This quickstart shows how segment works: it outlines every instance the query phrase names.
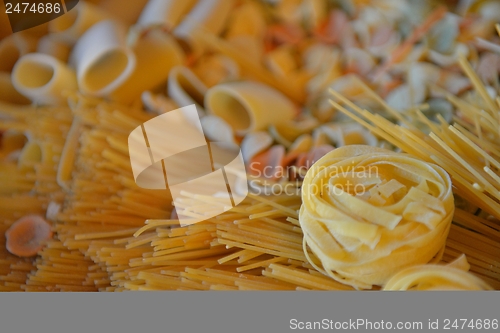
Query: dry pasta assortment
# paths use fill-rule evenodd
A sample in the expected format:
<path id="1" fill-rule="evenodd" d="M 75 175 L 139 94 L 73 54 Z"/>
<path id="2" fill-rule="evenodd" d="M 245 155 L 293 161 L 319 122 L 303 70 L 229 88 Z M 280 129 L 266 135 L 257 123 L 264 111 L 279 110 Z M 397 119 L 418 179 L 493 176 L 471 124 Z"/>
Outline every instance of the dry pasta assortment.
<path id="1" fill-rule="evenodd" d="M 120 0 L 87 0 L 51 22 L 2 38 L 0 51 L 0 291 L 241 290 L 500 290 L 500 2 L 493 0 L 422 1 L 400 0 L 136 0 L 125 6 Z M 221 198 L 184 192 L 186 199 L 173 208 L 171 191 L 140 188 L 135 182 L 129 152 L 129 135 L 146 122 L 169 111 L 195 104 L 206 139 L 240 148 L 247 173 L 237 175 L 250 191 L 241 203 L 223 213 L 193 224 L 180 224 L 181 216 L 197 216 Z M 190 211 L 188 205 L 195 203 L 199 212 Z"/>

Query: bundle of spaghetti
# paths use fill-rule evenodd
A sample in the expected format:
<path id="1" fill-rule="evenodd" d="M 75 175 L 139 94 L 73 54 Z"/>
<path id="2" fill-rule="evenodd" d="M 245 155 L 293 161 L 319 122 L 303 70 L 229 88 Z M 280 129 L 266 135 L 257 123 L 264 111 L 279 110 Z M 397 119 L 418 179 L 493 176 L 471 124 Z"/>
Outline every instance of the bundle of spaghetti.
<path id="1" fill-rule="evenodd" d="M 0 149 L 0 180 L 2 184 L 0 192 L 0 230 L 1 238 L 0 289 L 5 290 L 21 290 L 28 279 L 28 273 L 35 268 L 33 258 L 21 258 L 8 253 L 5 246 L 5 232 L 15 221 L 25 215 L 35 214 L 44 216 L 50 202 L 58 203 L 62 202 L 63 194 L 56 180 L 57 168 L 65 137 L 71 121 L 71 114 L 68 108 L 62 107 L 34 107 L 3 103 L 0 106 L 0 132 L 3 132 L 2 145 Z"/>
<path id="2" fill-rule="evenodd" d="M 149 217 L 164 218 L 170 215 L 170 198 L 167 191 L 150 191 L 139 188 L 133 181 L 127 147 L 127 138 L 129 131 L 151 117 L 136 107 L 127 107 L 95 99 L 75 95 L 70 97 L 70 104 L 75 117 L 73 124 L 77 125 L 67 138 L 65 150 L 70 147 L 74 154 L 65 154 L 60 164 L 60 180 L 67 186 L 66 200 L 61 211 L 58 215 L 55 229 L 61 242 L 73 256 L 73 251 L 78 251 L 96 272 L 88 272 L 89 279 L 93 278 L 96 282 L 94 286 L 100 290 L 113 290 L 107 269 L 119 262 L 128 266 L 128 256 L 136 255 L 138 251 L 120 252 L 113 262 L 109 257 L 115 239 L 132 235 L 144 222 Z M 73 140 L 72 135 L 76 136 L 77 140 Z M 119 267 L 122 272 L 124 267 Z"/>
<path id="3" fill-rule="evenodd" d="M 486 92 L 486 88 L 477 77 L 466 60 L 461 57 L 460 64 L 473 83 L 475 90 L 472 100 L 480 105 L 473 105 L 470 101 L 440 90 L 457 108 L 460 112 L 454 117 L 455 123 L 449 126 L 442 118 L 438 117 L 439 123 L 430 122 L 419 110 L 415 111 L 420 120 L 426 123 L 432 131 L 428 135 L 414 126 L 398 112 L 392 109 L 365 84 L 358 80 L 361 88 L 369 94 L 403 125 L 397 125 L 378 115 L 362 109 L 337 92 L 332 90 L 332 95 L 339 101 L 345 104 L 347 108 L 334 101 L 330 101 L 333 106 L 377 135 L 386 140 L 403 151 L 440 166 L 448 172 L 452 180 L 454 194 L 459 200 L 458 204 L 461 208 L 460 201 L 467 202 L 463 210 L 457 209 L 444 257 L 456 256 L 464 252 L 471 260 L 471 271 L 479 275 L 494 287 L 498 287 L 498 271 L 499 263 L 496 257 L 500 244 L 498 236 L 500 209 L 498 192 L 500 188 L 499 167 L 499 140 L 497 115 L 500 108 Z M 474 215 L 470 212 L 480 214 L 484 219 Z"/>
<path id="4" fill-rule="evenodd" d="M 457 208 L 454 218 L 448 237 L 447 244 L 443 258 L 443 262 L 449 262 L 460 255 L 465 253 L 470 264 L 470 272 L 483 280 L 496 289 L 500 289 L 500 262 L 497 255 L 500 251 L 500 243 L 499 239 L 500 233 L 500 226 L 496 224 Z M 485 233 L 480 230 L 490 229 Z"/>
<path id="5" fill-rule="evenodd" d="M 380 116 L 361 109 L 337 92 L 331 89 L 332 95 L 352 109 L 352 112 L 331 100 L 331 104 L 336 108 L 400 149 L 424 160 L 441 166 L 449 173 L 453 180 L 456 194 L 495 217 L 500 219 L 500 208 L 499 199 L 500 179 L 498 175 L 500 168 L 500 161 L 498 151 L 498 144 L 499 140 L 497 115 L 500 108 L 491 99 L 484 86 L 475 75 L 465 59 L 461 58 L 460 64 L 475 86 L 481 101 L 488 106 L 483 111 L 479 108 L 446 92 L 447 98 L 466 116 L 462 118 L 455 117 L 456 124 L 450 125 L 440 116 L 440 124 L 431 123 L 418 109 L 417 114 L 421 121 L 425 122 L 432 130 L 430 134 L 426 134 L 414 126 L 399 113 L 384 103 L 383 107 L 405 125 L 397 125 Z M 369 90 L 370 88 L 358 81 L 363 89 Z M 467 122 L 472 119 L 472 123 Z"/>
<path id="6" fill-rule="evenodd" d="M 70 291 L 74 292 L 81 291 L 97 291 L 109 285 L 108 274 L 104 271 L 89 258 L 86 258 L 79 250 L 69 250 L 58 240 L 54 240 L 49 242 L 45 248 L 40 253 L 35 262 L 35 269 L 29 274 L 25 285 L 21 288 L 26 291 Z"/>

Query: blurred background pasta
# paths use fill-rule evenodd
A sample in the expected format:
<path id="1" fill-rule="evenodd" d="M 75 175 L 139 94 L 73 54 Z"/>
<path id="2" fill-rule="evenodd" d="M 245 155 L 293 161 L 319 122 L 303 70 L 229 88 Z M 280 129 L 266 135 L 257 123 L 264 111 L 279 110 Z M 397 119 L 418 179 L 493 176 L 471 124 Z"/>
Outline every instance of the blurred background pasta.
<path id="1" fill-rule="evenodd" d="M 437 289 L 500 289 L 500 17 L 500 2 L 493 0 L 419 1 L 403 0 L 136 0 L 125 3 L 118 0 L 81 0 L 73 10 L 48 23 L 12 35 L 5 16 L 0 17 L 0 291 L 239 290 L 351 290 L 355 288 L 406 290 Z M 387 283 L 352 286 L 325 274 L 319 267 L 321 260 L 304 243 L 304 231 L 300 224 L 301 186 L 307 171 L 324 155 L 348 145 L 365 145 L 406 153 L 442 168 L 451 178 L 455 209 L 445 246 L 430 265 L 418 265 L 399 272 Z M 250 194 L 242 203 L 223 214 L 192 225 L 180 226 L 169 190 L 147 190 L 135 185 L 130 162 L 128 136 L 135 128 L 158 115 L 192 104 L 196 105 L 207 140 L 239 146 L 246 164 Z M 8 252 L 5 234 L 20 218 L 36 214 L 51 223 L 53 232 L 35 256 L 21 257 Z M 189 197 L 201 207 L 212 198 Z"/>

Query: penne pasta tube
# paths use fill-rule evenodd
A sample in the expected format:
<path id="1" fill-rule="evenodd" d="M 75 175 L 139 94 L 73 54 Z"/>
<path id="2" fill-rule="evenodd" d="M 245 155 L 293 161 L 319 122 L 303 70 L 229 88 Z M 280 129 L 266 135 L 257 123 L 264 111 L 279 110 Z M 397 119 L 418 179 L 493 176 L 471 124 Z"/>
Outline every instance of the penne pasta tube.
<path id="1" fill-rule="evenodd" d="M 182 1 L 170 0 L 149 0 L 142 12 L 136 24 L 141 27 L 146 27 L 159 25 L 165 27 L 170 30 L 177 26 L 185 15 L 196 4 L 197 0 L 186 0 Z"/>
<path id="2" fill-rule="evenodd" d="M 11 79 L 11 74 L 4 72 L 0 72 L 0 100 L 8 103 L 17 104 L 29 104 L 30 100 L 25 97 L 18 92 L 12 84 Z"/>
<path id="3" fill-rule="evenodd" d="M 189 14 L 185 17 L 173 33 L 178 39 L 186 43 L 195 53 L 200 50 L 203 44 L 197 40 L 194 34 L 196 30 L 201 28 L 210 33 L 217 35 L 221 32 L 225 25 L 231 9 L 234 3 L 233 0 L 205 0 L 203 1 L 199 1 Z"/>
<path id="4" fill-rule="evenodd" d="M 98 22 L 110 18 L 109 14 L 98 7 L 88 2 L 80 1 L 77 6 L 76 6 L 65 14 L 49 22 L 49 31 L 54 38 L 69 44 L 71 45 L 75 44 L 80 37 L 91 27 Z"/>
<path id="5" fill-rule="evenodd" d="M 203 99 L 207 91 L 207 88 L 189 68 L 182 66 L 177 66 L 170 71 L 168 82 L 168 95 L 181 107 L 187 106 L 193 104 L 195 104 L 200 116 L 204 113 L 204 103 Z"/>
<path id="6" fill-rule="evenodd" d="M 276 90 L 263 84 L 252 81 L 243 81 L 223 84 L 215 86 L 208 91 L 205 97 L 205 105 L 210 112 L 222 118 L 234 129 L 236 133 L 241 135 L 251 132 L 262 130 L 273 124 L 285 122 L 291 120 L 294 116 L 296 112 L 295 105 L 286 97 Z"/>
<path id="7" fill-rule="evenodd" d="M 83 35 L 75 46 L 69 60 L 76 65 L 79 89 L 84 93 L 95 96 L 108 96 L 115 90 L 126 82 L 128 78 L 132 75 L 136 66 L 136 59 L 134 53 L 126 44 L 126 37 L 125 30 L 118 22 L 111 20 L 106 20 L 96 24 Z"/>
<path id="8" fill-rule="evenodd" d="M 52 34 L 50 34 L 43 37 L 38 41 L 37 52 L 49 55 L 62 61 L 67 62 L 70 52 L 70 46 L 62 42 L 55 39 Z"/>
<path id="9" fill-rule="evenodd" d="M 0 72 L 11 72 L 15 64 L 20 57 L 28 53 L 33 52 L 36 48 L 36 39 L 24 35 L 18 34 L 14 34 L 0 41 Z"/>
<path id="10" fill-rule="evenodd" d="M 32 53 L 24 56 L 16 63 L 12 73 L 12 82 L 16 90 L 33 101 L 34 103 L 41 104 L 55 105 L 64 104 L 65 100 L 64 95 L 66 91 L 77 91 L 77 85 L 74 71 L 64 63 L 51 56 L 39 53 Z"/>
<path id="11" fill-rule="evenodd" d="M 110 95 L 111 99 L 127 103 L 139 98 L 142 92 L 153 89 L 167 81 L 170 72 L 173 67 L 181 65 L 185 61 L 185 56 L 183 50 L 174 38 L 159 29 L 154 29 L 138 38 L 132 46 L 136 61 L 136 65 L 133 72 L 123 85 L 122 85 Z"/>

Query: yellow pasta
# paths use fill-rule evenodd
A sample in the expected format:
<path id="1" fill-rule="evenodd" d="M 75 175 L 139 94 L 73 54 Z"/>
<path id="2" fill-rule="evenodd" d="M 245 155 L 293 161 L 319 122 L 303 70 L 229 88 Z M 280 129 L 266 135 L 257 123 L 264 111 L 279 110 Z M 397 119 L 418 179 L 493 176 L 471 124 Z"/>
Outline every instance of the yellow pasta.
<path id="1" fill-rule="evenodd" d="M 302 186 L 302 205 L 299 220 L 304 233 L 304 249 L 307 245 L 322 263 L 318 267 L 312 259 L 308 259 L 317 269 L 338 281 L 360 288 L 370 288 L 374 285 L 383 285 L 390 276 L 402 268 L 412 265 L 425 263 L 433 259 L 439 261 L 449 229 L 454 209 L 453 196 L 451 190 L 451 180 L 444 170 L 437 166 L 426 163 L 408 155 L 400 154 L 374 147 L 353 145 L 340 148 L 327 154 L 314 165 L 307 173 Z"/>
<path id="2" fill-rule="evenodd" d="M 446 265 L 427 265 L 413 266 L 400 271 L 392 277 L 385 285 L 383 290 L 425 290 L 429 291 L 434 290 L 493 290 L 490 286 L 482 280 L 467 272 L 469 266 L 464 256 L 458 259 L 466 262 L 462 264 L 455 261 L 445 266 Z"/>

